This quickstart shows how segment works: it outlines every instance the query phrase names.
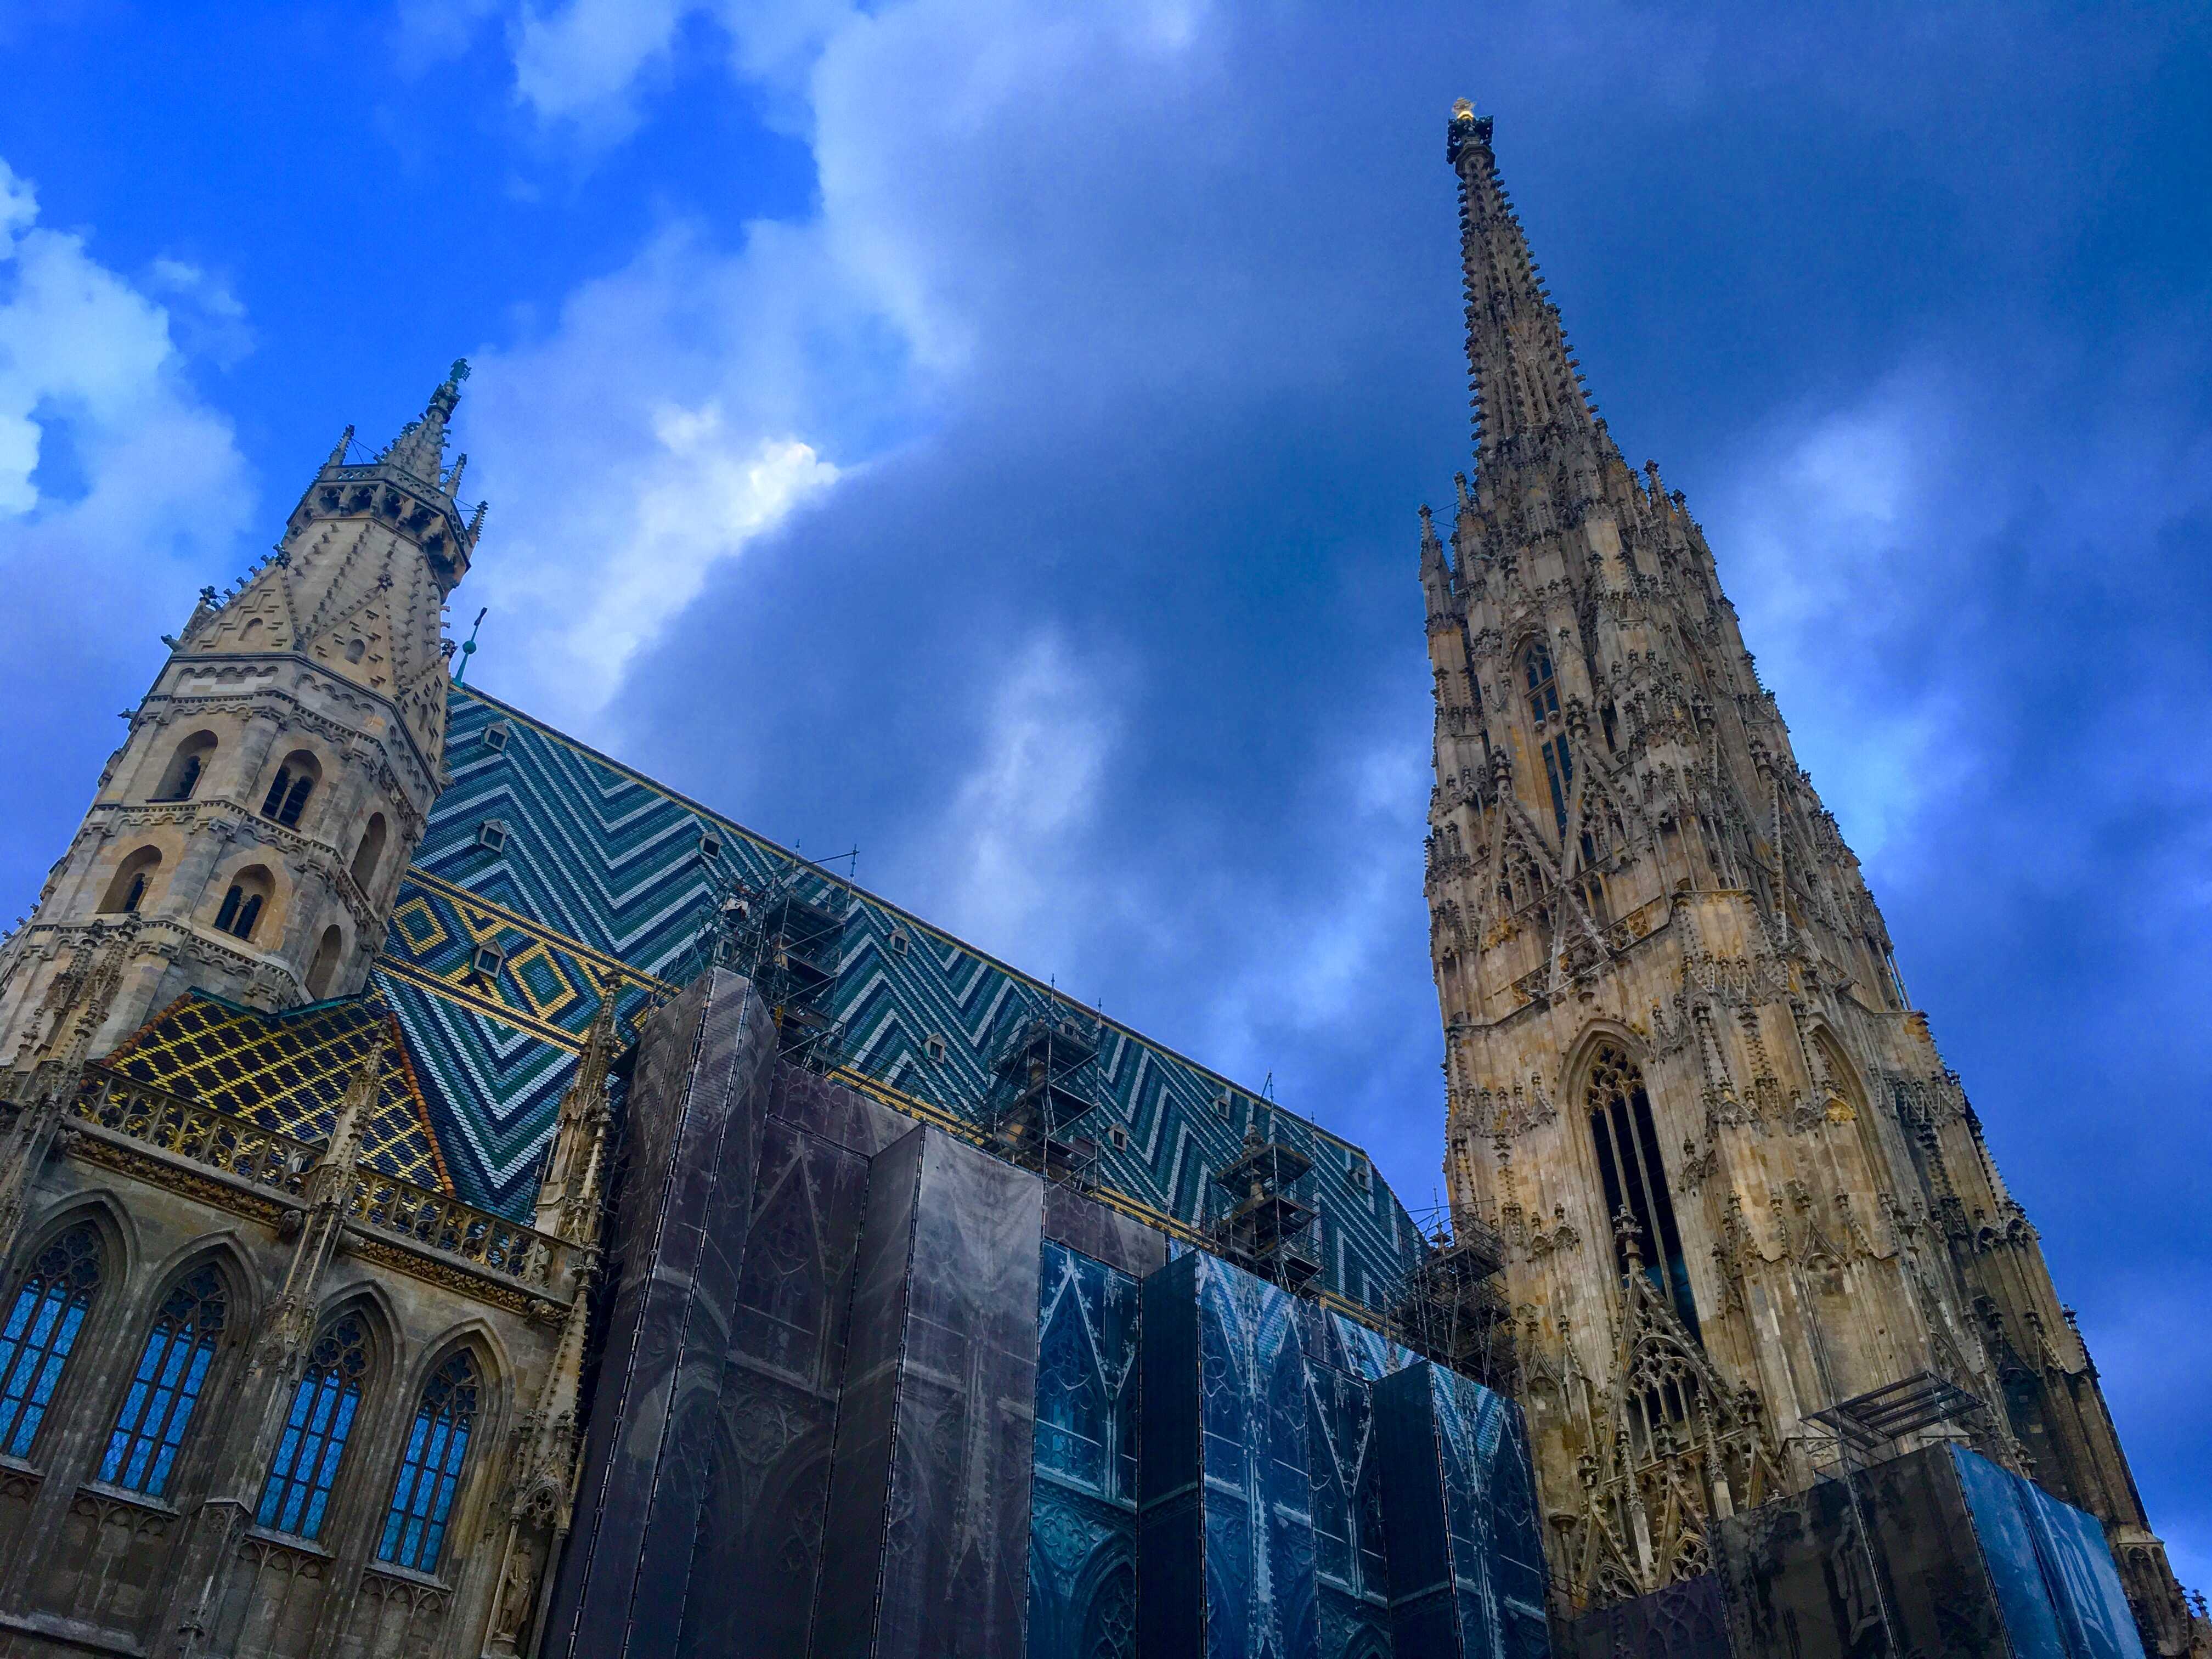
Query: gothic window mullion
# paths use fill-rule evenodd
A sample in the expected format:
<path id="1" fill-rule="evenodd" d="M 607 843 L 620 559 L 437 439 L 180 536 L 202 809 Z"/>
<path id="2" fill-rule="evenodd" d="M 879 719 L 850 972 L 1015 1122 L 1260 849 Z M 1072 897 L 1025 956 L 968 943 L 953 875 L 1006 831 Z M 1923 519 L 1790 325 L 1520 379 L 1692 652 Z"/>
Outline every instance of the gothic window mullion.
<path id="1" fill-rule="evenodd" d="M 1586 1104 L 1608 1211 L 1616 1217 L 1626 1209 L 1649 1259 L 1642 1266 L 1688 1334 L 1695 1338 L 1698 1330 L 1694 1297 L 1687 1280 L 1686 1265 L 1656 1127 L 1640 1067 L 1609 1043 L 1596 1050 L 1586 1090 Z M 1626 1244 L 1616 1241 L 1617 1259 L 1626 1271 Z"/>
<path id="2" fill-rule="evenodd" d="M 201 1395 L 227 1312 L 227 1294 L 214 1268 L 203 1268 L 179 1283 L 167 1296 L 149 1332 L 104 1453 L 99 1475 L 100 1481 L 158 1498 L 163 1494 Z"/>
<path id="3" fill-rule="evenodd" d="M 1610 1110 L 1621 1121 L 1623 1136 L 1631 1150 L 1638 1188 L 1644 1198 L 1638 1225 L 1648 1234 L 1648 1244 L 1652 1255 L 1651 1270 L 1655 1272 L 1662 1291 L 1671 1305 L 1679 1301 L 1667 1247 L 1658 1224 L 1665 1188 L 1663 1174 L 1656 1183 L 1647 1161 L 1650 1156 L 1638 1129 L 1628 1097 L 1616 1093 Z"/>

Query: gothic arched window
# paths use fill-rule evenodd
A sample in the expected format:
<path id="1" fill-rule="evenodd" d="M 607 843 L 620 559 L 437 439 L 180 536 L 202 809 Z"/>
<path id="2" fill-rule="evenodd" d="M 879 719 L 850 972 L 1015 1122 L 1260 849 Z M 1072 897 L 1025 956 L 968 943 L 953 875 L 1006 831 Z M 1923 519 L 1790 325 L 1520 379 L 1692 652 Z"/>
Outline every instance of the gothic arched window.
<path id="1" fill-rule="evenodd" d="M 1108 1571 L 1097 1583 L 1084 1610 L 1078 1652 L 1079 1659 L 1131 1659 L 1136 1650 L 1137 1583 L 1133 1569 L 1124 1561 Z"/>
<path id="2" fill-rule="evenodd" d="M 479 1389 L 478 1374 L 473 1359 L 465 1349 L 453 1356 L 431 1376 L 420 1398 L 378 1552 L 378 1559 L 428 1573 L 436 1570 L 459 1480 L 474 1426 Z"/>
<path id="3" fill-rule="evenodd" d="M 90 1224 L 82 1224 L 64 1233 L 40 1253 L 18 1286 L 0 1332 L 0 1449 L 17 1457 L 27 1456 L 100 1281 L 102 1265 L 99 1235 Z"/>
<path id="4" fill-rule="evenodd" d="M 151 881 L 160 866 L 162 857 L 158 848 L 145 846 L 131 853 L 118 866 L 100 907 L 103 913 L 132 914 L 137 912 L 148 896 Z"/>
<path id="5" fill-rule="evenodd" d="M 156 802 L 179 802 L 191 799 L 218 742 L 213 732 L 201 731 L 191 734 L 179 744 L 151 799 Z"/>
<path id="6" fill-rule="evenodd" d="M 1559 834 L 1564 842 L 1567 834 L 1568 805 L 1571 793 L 1572 760 L 1565 732 L 1559 728 L 1559 704 L 1553 666 L 1547 647 L 1540 641 L 1530 644 L 1524 659 L 1524 672 L 1531 715 L 1536 728 L 1547 782 Z"/>
<path id="7" fill-rule="evenodd" d="M 343 932 L 337 924 L 325 927 L 305 981 L 307 994 L 312 1000 L 322 1000 L 327 994 L 331 981 L 336 971 L 343 950 Z"/>
<path id="8" fill-rule="evenodd" d="M 250 940 L 272 890 L 272 881 L 265 870 L 257 866 L 240 872 L 228 889 L 214 921 L 216 929 L 242 940 Z"/>
<path id="9" fill-rule="evenodd" d="M 1567 735 L 1559 731 L 1543 742 L 1541 750 L 1552 802 L 1559 836 L 1564 842 L 1567 834 L 1568 805 L 1571 792 L 1572 763 Z"/>
<path id="10" fill-rule="evenodd" d="M 349 1314 L 325 1329 L 311 1349 L 307 1370 L 295 1386 L 284 1430 L 257 1510 L 256 1524 L 310 1540 L 318 1536 L 359 1404 L 368 1364 L 368 1341 L 359 1316 Z"/>
<path id="11" fill-rule="evenodd" d="M 1547 648 L 1540 641 L 1530 644 L 1524 660 L 1525 677 L 1532 716 L 1539 728 L 1559 715 L 1559 707 L 1553 663 Z"/>
<path id="12" fill-rule="evenodd" d="M 1043 1258 L 1035 1428 L 1036 1461 L 1040 1468 L 1109 1498 L 1127 1499 L 1134 1493 L 1136 1471 L 1135 1377 L 1139 1296 L 1137 1281 L 1074 1251 L 1048 1243 Z"/>
<path id="13" fill-rule="evenodd" d="M 279 768 L 262 805 L 262 815 L 288 828 L 297 826 L 305 805 L 319 777 L 319 765 L 311 753 L 301 750 L 289 756 Z"/>
<path id="14" fill-rule="evenodd" d="M 157 1498 L 163 1494 L 211 1365 L 227 1313 L 227 1290 L 217 1270 L 209 1266 L 179 1281 L 164 1300 L 149 1332 L 101 1462 L 99 1477 L 103 1482 Z"/>
<path id="15" fill-rule="evenodd" d="M 1683 1250 L 1660 1150 L 1660 1141 L 1640 1067 L 1619 1046 L 1601 1043 L 1593 1059 L 1586 1093 L 1591 1133 L 1609 1214 L 1617 1219 L 1626 1213 L 1634 1226 L 1616 1230 L 1616 1249 L 1622 1272 L 1626 1272 L 1632 1236 L 1640 1266 L 1692 1337 L 1699 1331 Z"/>

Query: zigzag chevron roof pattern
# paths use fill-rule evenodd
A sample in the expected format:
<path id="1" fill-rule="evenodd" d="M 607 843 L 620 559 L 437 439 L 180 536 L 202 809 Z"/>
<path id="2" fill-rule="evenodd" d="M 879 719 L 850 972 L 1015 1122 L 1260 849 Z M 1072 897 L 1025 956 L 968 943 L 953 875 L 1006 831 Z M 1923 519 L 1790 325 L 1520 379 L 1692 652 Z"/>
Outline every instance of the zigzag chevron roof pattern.
<path id="1" fill-rule="evenodd" d="M 992 1080 L 988 1048 L 1003 1019 L 1054 1002 L 1097 1018 L 1053 990 L 480 692 L 456 687 L 450 700 L 447 765 L 452 775 L 400 895 L 378 973 L 386 998 L 402 1022 L 454 1186 L 471 1202 L 518 1216 L 528 1206 L 560 1095 L 603 994 L 615 994 L 624 1025 L 632 1026 L 694 958 L 721 881 L 732 874 L 753 884 L 796 866 L 811 895 L 848 912 L 830 1013 L 842 1022 L 853 1081 L 917 1115 L 972 1133 Z M 1212 1173 L 1233 1160 L 1254 1118 L 1312 1158 L 1324 1287 L 1350 1304 L 1377 1305 L 1421 1249 L 1418 1228 L 1356 1147 L 1126 1028 L 1103 1021 L 1097 1067 L 1103 1107 L 1083 1124 L 1102 1144 L 1100 1176 L 1111 1201 L 1186 1237 L 1207 1217 Z M 1107 1124 L 1120 1125 L 1127 1144 L 1114 1145 Z"/>

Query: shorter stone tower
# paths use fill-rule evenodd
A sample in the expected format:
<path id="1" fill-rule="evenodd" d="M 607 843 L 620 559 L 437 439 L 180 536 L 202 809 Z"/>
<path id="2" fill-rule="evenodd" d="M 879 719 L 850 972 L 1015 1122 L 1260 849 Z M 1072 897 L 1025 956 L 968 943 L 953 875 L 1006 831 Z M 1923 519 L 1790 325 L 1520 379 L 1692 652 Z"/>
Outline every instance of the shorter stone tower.
<path id="1" fill-rule="evenodd" d="M 454 496 L 466 459 L 446 471 L 446 431 L 467 366 L 457 363 L 422 415 L 371 462 L 349 462 L 349 427 L 295 507 L 275 550 L 231 596 L 205 589 L 105 770 L 82 826 L 47 879 L 33 914 L 0 951 L 0 1067 L 17 1078 L 103 1053 L 188 988 L 269 1011 L 362 990 L 399 883 L 441 786 L 447 681 L 442 607 L 467 568 L 483 514 L 466 520 Z"/>

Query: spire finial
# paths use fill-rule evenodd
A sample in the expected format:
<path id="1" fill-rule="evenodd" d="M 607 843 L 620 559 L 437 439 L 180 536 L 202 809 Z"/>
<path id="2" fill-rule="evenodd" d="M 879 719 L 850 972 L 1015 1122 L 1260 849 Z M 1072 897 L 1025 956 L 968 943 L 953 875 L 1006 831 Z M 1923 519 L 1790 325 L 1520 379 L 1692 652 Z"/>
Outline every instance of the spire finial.
<path id="1" fill-rule="evenodd" d="M 1486 465 L 1500 459 L 1560 462 L 1562 447 L 1587 446 L 1594 441 L 1593 411 L 1555 307 L 1546 292 L 1522 229 L 1498 175 L 1488 117 L 1477 117 L 1464 100 L 1455 111 L 1447 151 L 1458 179 L 1470 380 L 1479 464 Z"/>
<path id="2" fill-rule="evenodd" d="M 478 648 L 477 635 L 488 612 L 488 606 L 481 609 L 472 625 L 470 635 L 459 647 L 459 666 L 453 677 L 454 684 L 459 685 L 464 683 L 470 659 Z"/>
<path id="3" fill-rule="evenodd" d="M 353 424 L 348 423 L 330 455 L 326 465 L 343 465 L 348 450 L 353 440 L 356 429 Z"/>
<path id="4" fill-rule="evenodd" d="M 460 384 L 471 373 L 465 359 L 456 359 L 447 377 L 433 392 L 422 417 L 405 427 L 380 458 L 434 485 L 444 477 L 443 457 L 447 422 L 459 399 Z"/>

